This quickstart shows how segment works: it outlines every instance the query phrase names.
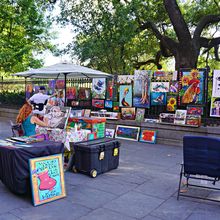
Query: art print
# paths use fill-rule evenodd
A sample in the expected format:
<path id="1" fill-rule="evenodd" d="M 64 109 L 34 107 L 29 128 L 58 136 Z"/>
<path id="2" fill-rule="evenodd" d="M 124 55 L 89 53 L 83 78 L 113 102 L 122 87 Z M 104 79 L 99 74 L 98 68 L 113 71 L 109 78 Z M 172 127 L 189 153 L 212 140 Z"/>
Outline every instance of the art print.
<path id="1" fill-rule="evenodd" d="M 91 107 L 91 101 L 87 101 L 83 100 L 85 101 L 80 100 L 79 102 L 79 106 L 82 107 Z"/>
<path id="2" fill-rule="evenodd" d="M 187 115 L 201 115 L 199 116 L 203 115 L 203 107 L 201 106 L 187 106 Z"/>
<path id="3" fill-rule="evenodd" d="M 201 124 L 201 116 L 199 115 L 187 115 L 186 118 L 186 124 L 192 126 L 199 127 Z"/>
<path id="4" fill-rule="evenodd" d="M 133 102 L 133 106 L 136 107 L 149 108 L 150 106 L 150 75 L 151 71 L 143 70 L 135 70 L 134 81 L 134 87 Z"/>
<path id="5" fill-rule="evenodd" d="M 25 96 L 27 100 L 28 99 L 29 99 L 33 93 L 33 85 L 30 83 L 29 82 L 26 86 Z"/>
<path id="6" fill-rule="evenodd" d="M 84 109 L 84 113 L 83 116 L 86 117 L 90 117 L 91 113 L 91 109 Z"/>
<path id="7" fill-rule="evenodd" d="M 108 100 L 117 101 L 118 99 L 118 90 L 116 82 L 115 84 L 116 80 L 117 79 L 111 78 L 109 79 L 107 79 L 106 94 L 106 99 Z"/>
<path id="8" fill-rule="evenodd" d="M 110 129 L 106 128 L 105 133 L 105 137 L 108 138 L 114 138 L 115 130 L 116 129 Z"/>
<path id="9" fill-rule="evenodd" d="M 64 89 L 65 87 L 65 80 L 56 80 L 55 90 L 56 89 Z"/>
<path id="10" fill-rule="evenodd" d="M 212 97 L 220 97 L 220 70 L 214 70 L 213 77 L 213 84 L 212 93 Z"/>
<path id="11" fill-rule="evenodd" d="M 131 107 L 132 108 L 121 108 L 121 118 L 124 120 L 135 120 L 135 108 Z"/>
<path id="12" fill-rule="evenodd" d="M 157 77 L 161 78 L 159 77 L 165 77 L 166 75 L 165 71 L 155 71 L 153 74 L 154 78 L 159 78 Z"/>
<path id="13" fill-rule="evenodd" d="M 73 86 L 74 87 L 68 87 L 66 93 L 67 100 L 68 99 L 72 99 L 73 100 L 77 99 L 77 88 Z"/>
<path id="14" fill-rule="evenodd" d="M 92 106 L 96 108 L 104 108 L 104 100 L 100 100 L 92 99 Z"/>
<path id="15" fill-rule="evenodd" d="M 99 99 L 105 99 L 106 87 L 106 79 L 104 78 L 93 78 L 92 85 L 92 98 Z"/>
<path id="16" fill-rule="evenodd" d="M 204 85 L 205 71 L 200 71 L 195 69 L 187 71 L 188 70 L 184 70 L 179 73 L 182 75 L 181 80 L 181 89 L 179 92 L 181 99 L 180 99 L 182 104 L 203 104 L 204 100 Z"/>
<path id="17" fill-rule="evenodd" d="M 151 92 L 169 92 L 169 82 L 151 82 Z"/>
<path id="18" fill-rule="evenodd" d="M 91 100 L 91 89 L 89 88 L 80 87 L 79 90 L 78 95 L 78 99 L 81 100 Z"/>
<path id="19" fill-rule="evenodd" d="M 51 95 L 55 93 L 56 80 L 49 80 L 48 85 L 48 94 L 50 94 Z"/>
<path id="20" fill-rule="evenodd" d="M 119 112 L 119 102 L 113 102 L 113 111 L 118 112 Z"/>
<path id="21" fill-rule="evenodd" d="M 131 107 L 132 105 L 132 85 L 120 85 L 119 90 L 120 91 L 119 96 L 119 106 L 122 107 Z"/>
<path id="22" fill-rule="evenodd" d="M 74 107 L 79 106 L 79 101 L 71 101 L 70 104 L 70 106 Z"/>
<path id="23" fill-rule="evenodd" d="M 162 93 L 162 92 L 160 93 L 156 92 L 152 92 L 151 95 L 151 105 L 154 106 L 162 105 L 166 105 L 166 93 Z"/>
<path id="24" fill-rule="evenodd" d="M 167 98 L 167 111 L 170 112 L 174 112 L 176 110 L 177 106 L 177 96 L 173 95 L 168 95 Z"/>
<path id="25" fill-rule="evenodd" d="M 212 97 L 211 100 L 210 112 L 210 116 L 215 117 L 220 117 L 220 98 L 218 97 Z"/>
<path id="26" fill-rule="evenodd" d="M 110 100 L 105 100 L 105 108 L 113 108 L 113 102 Z"/>
<path id="27" fill-rule="evenodd" d="M 134 75 L 118 75 L 117 80 L 118 84 L 131 84 L 134 80 Z"/>
<path id="28" fill-rule="evenodd" d="M 157 131 L 145 129 L 141 129 L 139 141 L 142 142 L 151 143 L 155 144 L 156 143 L 156 139 Z"/>
<path id="29" fill-rule="evenodd" d="M 41 157 L 32 159 L 29 160 L 30 174 L 32 190 L 33 203 L 35 207 L 36 206 L 50 202 L 58 199 L 66 197 L 66 193 L 64 179 L 63 165 L 62 160 L 63 162 L 62 154 L 58 154 L 56 155 L 49 156 L 45 157 Z"/>
<path id="30" fill-rule="evenodd" d="M 187 111 L 185 110 L 176 110 L 175 115 L 174 124 L 183 125 L 186 123 L 186 119 Z"/>
<path id="31" fill-rule="evenodd" d="M 116 129 L 115 138 L 124 139 L 134 141 L 138 141 L 139 134 L 140 130 L 140 127 L 133 127 L 129 126 L 117 125 Z"/>
<path id="32" fill-rule="evenodd" d="M 137 108 L 135 120 L 138 122 L 140 122 L 144 121 L 145 111 L 145 109 L 141 108 Z"/>
<path id="33" fill-rule="evenodd" d="M 178 81 L 171 81 L 170 84 L 169 92 L 172 93 L 178 93 L 179 83 Z"/>

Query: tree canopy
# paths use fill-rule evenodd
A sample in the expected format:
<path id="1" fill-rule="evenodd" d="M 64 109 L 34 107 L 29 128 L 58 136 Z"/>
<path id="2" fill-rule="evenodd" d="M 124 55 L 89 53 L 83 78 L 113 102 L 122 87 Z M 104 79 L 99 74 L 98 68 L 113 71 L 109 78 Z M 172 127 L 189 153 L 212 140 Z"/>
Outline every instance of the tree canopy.
<path id="1" fill-rule="evenodd" d="M 220 3 L 216 0 L 116 0 L 80 0 L 76 1 L 68 0 L 61 0 L 61 16 L 60 20 L 63 24 L 68 23 L 72 24 L 77 36 L 74 42 L 68 46 L 65 52 L 70 52 L 73 56 L 77 56 L 81 63 L 108 72 L 121 74 L 132 71 L 135 68 L 152 68 L 153 63 L 157 68 L 161 68 L 161 64 L 169 57 L 174 57 L 176 69 L 183 67 L 193 68 L 199 65 L 208 65 L 215 60 L 220 61 L 219 56 L 220 32 L 219 33 L 220 13 Z"/>
<path id="2" fill-rule="evenodd" d="M 1 0 L 0 3 L 0 72 L 3 73 L 16 72 L 25 70 L 29 67 L 38 67 L 42 65 L 42 60 L 36 59 L 36 55 L 42 52 L 47 49 L 52 49 L 50 42 L 49 44 L 50 36 L 48 32 L 51 22 L 49 16 L 46 17 L 46 12 L 49 5 L 49 1 L 37 0 Z"/>

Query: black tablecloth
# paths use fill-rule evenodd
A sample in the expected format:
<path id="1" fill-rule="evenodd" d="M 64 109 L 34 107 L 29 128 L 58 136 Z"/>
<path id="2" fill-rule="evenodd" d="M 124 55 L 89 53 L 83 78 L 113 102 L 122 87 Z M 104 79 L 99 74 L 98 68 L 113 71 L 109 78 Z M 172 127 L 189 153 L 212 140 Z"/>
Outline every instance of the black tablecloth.
<path id="1" fill-rule="evenodd" d="M 0 180 L 13 192 L 21 194 L 27 193 L 30 189 L 29 165 L 28 161 L 32 158 L 40 157 L 45 156 L 56 154 L 63 153 L 64 147 L 62 143 L 55 142 L 49 141 L 40 142 L 29 144 L 29 147 L 22 147 L 22 145 L 16 145 L 20 148 L 14 147 L 6 146 L 2 143 L 0 143 Z"/>

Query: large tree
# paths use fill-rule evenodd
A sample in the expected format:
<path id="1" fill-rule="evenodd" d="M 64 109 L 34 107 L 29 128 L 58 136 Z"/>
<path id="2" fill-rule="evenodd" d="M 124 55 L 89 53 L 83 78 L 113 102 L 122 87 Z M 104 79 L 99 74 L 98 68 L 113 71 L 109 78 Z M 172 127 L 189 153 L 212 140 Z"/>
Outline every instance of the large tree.
<path id="1" fill-rule="evenodd" d="M 38 67 L 42 65 L 42 60 L 36 58 L 36 55 L 43 52 L 44 50 L 53 48 L 49 42 L 50 36 L 48 31 L 51 24 L 50 18 L 45 16 L 49 5 L 47 5 L 48 1 L 36 0 L 1 0 L 0 3 L 0 72 L 7 74 L 11 72 L 23 71 L 29 67 Z"/>
<path id="2" fill-rule="evenodd" d="M 199 57 L 204 58 L 205 53 L 219 61 L 219 54 L 218 50 L 220 42 L 219 30 L 220 12 L 220 5 L 219 1 L 213 0 L 187 0 L 183 1 L 169 0 L 100 0 L 94 1 L 90 0 L 82 1 L 61 0 L 62 14 L 62 22 L 71 22 L 77 34 L 76 40 L 69 46 L 68 50 L 78 57 L 81 62 L 100 69 L 113 73 L 122 73 L 129 71 L 133 68 L 140 68 L 153 62 L 160 69 L 160 61 L 162 57 L 174 57 L 176 69 L 183 67 L 193 68 L 197 66 Z"/>

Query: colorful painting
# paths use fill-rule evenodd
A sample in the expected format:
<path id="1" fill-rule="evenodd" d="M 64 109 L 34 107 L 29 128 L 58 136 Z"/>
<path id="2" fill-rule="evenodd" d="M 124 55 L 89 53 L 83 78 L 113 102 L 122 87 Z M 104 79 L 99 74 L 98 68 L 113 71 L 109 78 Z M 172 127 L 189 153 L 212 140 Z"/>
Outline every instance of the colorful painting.
<path id="1" fill-rule="evenodd" d="M 142 142 L 151 143 L 155 144 L 156 143 L 156 139 L 157 131 L 144 129 L 141 129 L 139 141 Z"/>
<path id="2" fill-rule="evenodd" d="M 171 81 L 170 84 L 169 92 L 172 93 L 178 93 L 179 83 L 178 81 Z"/>
<path id="3" fill-rule="evenodd" d="M 45 157 L 41 157 L 32 159 L 29 160 L 30 174 L 32 190 L 33 203 L 35 207 L 36 206 L 50 202 L 58 199 L 66 197 L 66 193 L 64 179 L 63 165 L 62 160 L 63 162 L 62 154 L 58 154 L 56 155 L 49 156 Z"/>
<path id="4" fill-rule="evenodd" d="M 135 70 L 134 81 L 134 88 L 133 101 L 133 105 L 134 107 L 149 108 L 150 106 L 150 75 L 151 71 L 143 70 Z"/>
<path id="5" fill-rule="evenodd" d="M 77 88 L 75 87 L 68 87 L 66 93 L 67 100 L 68 99 L 77 99 Z"/>
<path id="6" fill-rule="evenodd" d="M 113 102 L 110 100 L 105 100 L 105 108 L 113 108 Z"/>
<path id="7" fill-rule="evenodd" d="M 161 93 L 156 92 L 152 92 L 151 95 L 151 105 L 154 106 L 162 105 L 166 105 L 166 93 L 159 92 Z"/>
<path id="8" fill-rule="evenodd" d="M 91 109 L 84 109 L 84 113 L 83 116 L 86 117 L 90 117 L 91 113 Z"/>
<path id="9" fill-rule="evenodd" d="M 92 85 L 92 98 L 99 99 L 105 99 L 106 85 L 106 79 L 104 78 L 93 78 Z"/>
<path id="10" fill-rule="evenodd" d="M 201 115 L 199 116 L 203 115 L 203 107 L 201 106 L 187 106 L 187 115 Z"/>
<path id="11" fill-rule="evenodd" d="M 136 118 L 134 119 L 138 122 L 140 122 L 144 121 L 145 111 L 145 109 L 141 108 L 137 108 L 136 114 Z"/>
<path id="12" fill-rule="evenodd" d="M 134 127 L 121 125 L 117 125 L 116 129 L 115 138 L 130 140 L 134 141 L 138 141 L 139 134 L 140 130 L 140 127 Z"/>
<path id="13" fill-rule="evenodd" d="M 176 110 L 177 106 L 177 96 L 173 95 L 168 95 L 167 98 L 167 111 L 170 112 L 174 112 Z"/>
<path id="14" fill-rule="evenodd" d="M 181 103 L 184 104 L 203 104 L 204 100 L 204 86 L 205 70 L 201 71 L 194 69 L 193 70 L 185 71 L 185 70 L 180 72 L 181 76 L 182 75 L 180 83 L 182 88 L 181 89 L 179 92 L 179 94 L 181 98 Z"/>
<path id="15" fill-rule="evenodd" d="M 131 107 L 132 105 L 132 85 L 120 85 L 119 94 L 119 106 L 122 107 Z"/>
<path id="16" fill-rule="evenodd" d="M 107 79 L 106 84 L 107 82 L 106 91 L 106 99 L 108 100 L 117 101 L 118 99 L 118 88 L 116 82 L 115 84 L 116 80 L 117 79 L 111 78 L 109 79 Z"/>
<path id="17" fill-rule="evenodd" d="M 80 87 L 79 90 L 78 95 L 78 99 L 81 100 L 91 100 L 91 89 L 90 88 L 86 88 Z"/>
<path id="18" fill-rule="evenodd" d="M 118 75 L 118 76 L 117 80 L 118 84 L 131 84 L 134 80 L 134 75 Z"/>
<path id="19" fill-rule="evenodd" d="M 79 106 L 82 107 L 91 107 L 91 101 L 87 101 L 83 100 L 85 101 L 80 100 L 79 102 Z"/>
<path id="20" fill-rule="evenodd" d="M 219 97 L 215 98 L 217 97 L 212 97 L 211 100 L 210 115 L 210 116 L 215 117 L 220 117 L 220 99 Z"/>
<path id="21" fill-rule="evenodd" d="M 201 124 L 201 116 L 199 115 L 187 115 L 186 118 L 186 124 L 192 126 L 199 127 Z"/>
<path id="22" fill-rule="evenodd" d="M 124 120 L 135 120 L 135 108 L 133 107 L 129 108 L 121 108 L 121 118 Z"/>
<path id="23" fill-rule="evenodd" d="M 100 100 L 92 99 L 92 106 L 96 108 L 104 108 L 104 100 Z"/>
<path id="24" fill-rule="evenodd" d="M 29 82 L 26 86 L 26 90 L 25 95 L 26 99 L 29 99 L 31 96 L 33 92 L 33 85 L 30 83 Z"/>
<path id="25" fill-rule="evenodd" d="M 40 86 L 36 86 L 38 85 L 34 86 L 34 93 L 38 93 L 40 88 Z"/>
<path id="26" fill-rule="evenodd" d="M 48 94 L 50 95 L 54 94 L 55 90 L 56 80 L 49 80 L 48 85 Z"/>
<path id="27" fill-rule="evenodd" d="M 55 90 L 56 89 L 64 89 L 65 87 L 65 80 L 56 80 Z"/>
<path id="28" fill-rule="evenodd" d="M 71 107 L 74 107 L 79 106 L 79 101 L 71 101 L 70 104 Z"/>
<path id="29" fill-rule="evenodd" d="M 212 97 L 220 97 L 220 70 L 214 70 L 213 77 L 213 84 L 212 93 Z"/>
<path id="30" fill-rule="evenodd" d="M 115 130 L 116 129 L 110 129 L 106 128 L 105 133 L 105 137 L 110 138 L 114 138 Z"/>
<path id="31" fill-rule="evenodd" d="M 183 125 L 186 123 L 186 119 L 187 111 L 185 110 L 176 110 L 175 115 L 174 124 Z"/>
<path id="32" fill-rule="evenodd" d="M 113 102 L 113 111 L 118 112 L 119 112 L 119 102 Z"/>
<path id="33" fill-rule="evenodd" d="M 151 92 L 169 92 L 169 82 L 151 82 Z"/>

